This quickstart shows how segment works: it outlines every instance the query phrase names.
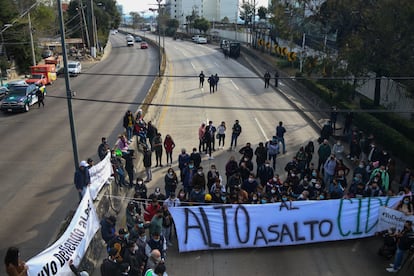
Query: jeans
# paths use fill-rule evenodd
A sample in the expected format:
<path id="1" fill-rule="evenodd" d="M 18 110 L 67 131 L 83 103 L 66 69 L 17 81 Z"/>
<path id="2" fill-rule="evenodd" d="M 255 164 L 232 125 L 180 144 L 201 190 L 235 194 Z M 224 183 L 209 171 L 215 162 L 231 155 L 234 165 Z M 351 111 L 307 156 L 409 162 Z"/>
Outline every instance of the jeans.
<path id="1" fill-rule="evenodd" d="M 167 227 L 162 227 L 162 234 L 166 240 L 167 243 L 170 243 L 171 241 L 171 226 Z"/>
<path id="2" fill-rule="evenodd" d="M 146 180 L 148 181 L 152 180 L 152 174 L 151 167 L 147 167 L 145 168 L 146 174 Z"/>
<path id="3" fill-rule="evenodd" d="M 282 144 L 282 147 L 283 153 L 286 153 L 286 150 L 284 137 L 278 137 L 278 141 Z"/>
<path id="4" fill-rule="evenodd" d="M 234 147 L 233 146 L 233 143 L 236 148 L 237 144 L 237 140 L 239 135 L 237 134 L 232 134 L 231 140 L 231 144 L 230 148 Z"/>
<path id="5" fill-rule="evenodd" d="M 128 141 L 132 140 L 133 131 L 133 127 L 131 126 L 132 127 L 127 127 L 126 129 L 127 139 Z"/>
<path id="6" fill-rule="evenodd" d="M 404 255 L 404 254 L 406 250 L 402 250 L 398 248 L 397 249 L 397 250 L 395 254 L 395 256 L 393 268 L 395 269 L 399 269 L 401 265 Z"/>

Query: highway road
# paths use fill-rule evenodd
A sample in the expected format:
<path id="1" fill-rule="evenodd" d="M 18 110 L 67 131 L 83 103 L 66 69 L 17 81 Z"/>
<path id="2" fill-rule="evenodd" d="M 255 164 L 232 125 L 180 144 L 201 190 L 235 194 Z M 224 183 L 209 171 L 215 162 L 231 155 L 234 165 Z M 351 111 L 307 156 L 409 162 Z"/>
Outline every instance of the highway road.
<path id="1" fill-rule="evenodd" d="M 286 130 L 287 154 L 278 158 L 277 172 L 284 178 L 284 166 L 293 156 L 301 145 L 305 145 L 310 140 L 316 141 L 318 134 L 309 124 L 308 119 L 303 117 L 296 112 L 278 111 L 274 109 L 291 109 L 292 107 L 277 91 L 271 88 L 265 89 L 263 81 L 233 59 L 225 59 L 216 45 L 199 45 L 188 42 L 165 38 L 168 65 L 166 73 L 169 77 L 164 80 L 163 87 L 152 103 L 168 105 L 162 108 L 152 107 L 146 116 L 155 122 L 163 136 L 170 133 L 176 144 L 174 155 L 176 161 L 181 148 L 186 148 L 188 152 L 194 147 L 198 147 L 197 130 L 201 123 L 211 120 L 217 126 L 221 121 L 225 121 L 228 127 L 225 149 L 229 146 L 230 128 L 237 118 L 244 129 L 240 137 L 237 149 L 249 142 L 255 148 L 259 142 L 263 142 L 272 137 L 277 123 L 283 120 Z M 171 275 L 212 275 L 216 276 L 231 275 L 345 275 L 363 275 L 368 276 L 387 275 L 385 269 L 390 263 L 375 254 L 382 242 L 377 238 L 283 247 L 206 251 L 178 254 L 177 244 L 169 248 L 167 260 L 167 272 Z M 239 160 L 240 154 L 223 150 L 213 152 L 214 160 L 210 160 L 204 155 L 202 165 L 206 174 L 212 162 L 216 165 L 223 176 L 226 161 L 233 155 Z M 207 83 L 200 89 L 197 76 L 202 69 L 207 76 L 217 73 L 220 77 L 217 93 L 210 94 Z M 163 190 L 164 184 L 163 179 L 168 168 L 153 168 L 153 180 L 149 184 L 150 190 L 159 187 Z M 279 89 L 288 93 L 288 87 L 282 82 Z M 178 172 L 177 161 L 172 166 Z M 296 102 L 300 107 L 307 103 Z"/>
<path id="2" fill-rule="evenodd" d="M 70 210 L 76 209 L 79 199 L 73 183 L 74 165 L 68 115 L 64 78 L 60 78 L 52 85 L 47 87 L 48 94 L 45 100 L 46 108 L 33 107 L 28 113 L 12 114 L 0 114 L 0 143 L 3 147 L 0 159 L 0 173 L 1 177 L 0 194 L 2 225 L 0 229 L 1 258 L 4 259 L 5 250 L 10 246 L 18 246 L 21 250 L 22 259 L 26 260 L 42 251 L 56 235 L 62 221 Z M 113 46 L 112 51 L 108 58 L 96 64 L 84 64 L 83 74 L 70 79 L 72 91 L 76 91 L 76 97 L 72 102 L 80 161 L 89 157 L 98 160 L 96 152 L 102 136 L 106 136 L 111 144 L 115 143 L 117 135 L 123 131 L 122 119 L 127 109 L 136 110 L 138 106 L 130 103 L 142 102 L 153 81 L 153 77 L 138 77 L 132 75 L 153 75 L 157 73 L 158 54 L 156 49 L 141 50 L 137 47 L 126 47 L 124 35 L 118 34 L 110 37 Z"/>

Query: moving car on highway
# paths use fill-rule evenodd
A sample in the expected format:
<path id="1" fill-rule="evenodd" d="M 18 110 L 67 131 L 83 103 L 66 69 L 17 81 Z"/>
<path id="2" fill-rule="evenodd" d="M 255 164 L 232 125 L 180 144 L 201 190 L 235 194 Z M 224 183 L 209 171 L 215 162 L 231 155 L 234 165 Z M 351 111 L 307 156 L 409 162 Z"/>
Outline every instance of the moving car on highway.
<path id="1" fill-rule="evenodd" d="M 81 73 L 81 71 L 82 67 L 80 62 L 78 61 L 69 61 L 68 64 L 68 72 L 70 76 L 76 76 Z"/>
<path id="2" fill-rule="evenodd" d="M 148 47 L 148 46 L 147 42 L 143 41 L 142 43 L 141 41 L 140 48 L 143 49 L 147 49 Z"/>

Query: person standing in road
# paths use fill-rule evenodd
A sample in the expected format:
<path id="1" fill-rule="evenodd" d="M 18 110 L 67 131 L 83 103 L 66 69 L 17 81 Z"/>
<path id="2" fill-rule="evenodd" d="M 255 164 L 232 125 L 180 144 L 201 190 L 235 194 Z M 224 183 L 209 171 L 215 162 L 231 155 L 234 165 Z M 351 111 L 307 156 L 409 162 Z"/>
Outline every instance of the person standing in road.
<path id="1" fill-rule="evenodd" d="M 199 152 L 204 152 L 205 150 L 205 143 L 204 139 L 205 129 L 206 126 L 205 123 L 202 123 L 198 130 L 199 142 Z"/>
<path id="2" fill-rule="evenodd" d="M 235 122 L 232 128 L 232 133 L 230 149 L 229 150 L 231 151 L 233 147 L 233 143 L 235 148 L 237 147 L 237 140 L 240 135 L 242 131 L 242 128 L 240 124 L 239 125 L 239 120 L 235 120 Z"/>
<path id="3" fill-rule="evenodd" d="M 161 133 L 157 133 L 153 140 L 153 148 L 155 152 L 156 156 L 156 166 L 154 167 L 158 167 L 158 166 L 162 167 L 162 160 L 163 142 L 161 137 Z"/>
<path id="4" fill-rule="evenodd" d="M 271 77 L 269 72 L 267 70 L 264 75 L 265 84 L 265 88 L 268 88 L 269 86 Z"/>
<path id="5" fill-rule="evenodd" d="M 208 79 L 210 90 L 210 95 L 213 91 L 214 94 L 215 90 L 215 78 L 213 74 L 211 74 L 211 75 Z"/>
<path id="6" fill-rule="evenodd" d="M 286 133 L 286 129 L 283 127 L 283 123 L 284 122 L 280 121 L 278 126 L 276 128 L 276 136 L 278 140 L 282 145 L 283 154 L 287 153 L 286 152 L 285 142 L 284 135 Z"/>
<path id="7" fill-rule="evenodd" d="M 150 146 L 151 151 L 153 148 L 153 146 L 152 142 L 158 131 L 158 129 L 153 125 L 151 121 L 149 121 L 147 125 L 147 136 Z"/>
<path id="8" fill-rule="evenodd" d="M 167 134 L 164 140 L 164 146 L 166 154 L 167 165 L 168 167 L 168 164 L 172 165 L 172 159 L 173 149 L 175 148 L 175 144 L 173 139 L 172 138 L 169 134 Z"/>
<path id="9" fill-rule="evenodd" d="M 220 125 L 217 128 L 217 136 L 219 141 L 218 142 L 218 149 L 223 149 L 224 147 L 225 141 L 225 137 L 226 125 L 224 121 L 222 121 Z"/>
<path id="10" fill-rule="evenodd" d="M 128 142 L 130 143 L 132 140 L 133 131 L 135 123 L 134 117 L 131 111 L 129 109 L 125 114 L 123 120 L 123 127 L 124 127 L 126 131 L 127 137 Z"/>
<path id="11" fill-rule="evenodd" d="M 45 106 L 44 102 L 46 87 L 43 85 L 39 87 L 38 88 L 36 92 L 36 95 L 38 99 L 38 108 L 40 108 L 40 105 Z"/>
<path id="12" fill-rule="evenodd" d="M 201 73 L 199 75 L 199 88 L 203 88 L 205 77 L 204 73 L 203 72 L 202 70 Z"/>
<path id="13" fill-rule="evenodd" d="M 214 77 L 215 83 L 215 91 L 217 92 L 218 91 L 218 87 L 219 77 L 217 73 L 216 73 Z"/>
<path id="14" fill-rule="evenodd" d="M 74 175 L 74 182 L 75 186 L 79 193 L 79 195 L 80 201 L 84 195 L 86 191 L 87 186 L 91 183 L 91 181 L 88 166 L 89 168 L 89 164 L 84 160 L 82 160 L 79 165 L 79 166 Z"/>
<path id="15" fill-rule="evenodd" d="M 322 169 L 325 163 L 329 157 L 331 153 L 331 148 L 329 144 L 327 139 L 324 139 L 323 143 L 319 146 L 318 153 L 319 158 L 318 165 L 318 169 L 317 169 L 319 172 L 322 166 Z M 328 184 L 325 185 L 329 185 L 329 182 Z"/>
<path id="16" fill-rule="evenodd" d="M 144 147 L 143 156 L 143 163 L 146 173 L 146 178 L 145 182 L 148 182 L 152 180 L 152 173 L 151 169 L 152 163 L 152 151 L 151 151 L 146 147 Z"/>
<path id="17" fill-rule="evenodd" d="M 274 77 L 275 83 L 275 87 L 278 87 L 278 83 L 279 75 L 278 71 L 276 69 Z"/>
<path id="18" fill-rule="evenodd" d="M 101 161 L 105 158 L 108 152 L 110 152 L 110 148 L 107 142 L 106 136 L 101 138 L 101 143 L 98 148 L 98 155 Z"/>
<path id="19" fill-rule="evenodd" d="M 213 159 L 212 154 L 212 147 L 214 138 L 214 134 L 216 130 L 214 126 L 212 125 L 212 121 L 209 121 L 209 123 L 206 127 L 205 129 L 204 140 L 206 144 L 206 149 L 205 153 L 208 154 L 210 160 Z"/>

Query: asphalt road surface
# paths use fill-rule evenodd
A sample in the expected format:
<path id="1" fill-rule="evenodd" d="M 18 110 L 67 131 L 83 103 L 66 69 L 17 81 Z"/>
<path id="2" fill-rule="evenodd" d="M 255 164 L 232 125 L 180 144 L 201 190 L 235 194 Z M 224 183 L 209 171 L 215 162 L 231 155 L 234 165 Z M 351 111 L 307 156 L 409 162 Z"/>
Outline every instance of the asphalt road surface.
<path id="1" fill-rule="evenodd" d="M 0 144 L 4 146 L 0 159 L 0 173 L 1 177 L 0 194 L 2 225 L 0 229 L 1 259 L 4 259 L 5 250 L 10 246 L 18 246 L 21 250 L 22 259 L 26 260 L 45 249 L 58 231 L 61 222 L 71 209 L 76 209 L 79 199 L 73 183 L 74 165 L 66 99 L 62 98 L 66 96 L 64 78 L 60 78 L 52 85 L 47 87 L 47 95 L 45 99 L 45 108 L 33 107 L 28 113 L 10 114 L 0 114 Z M 108 137 L 109 143 L 115 143 L 117 135 L 123 131 L 122 119 L 127 109 L 136 110 L 138 105 L 129 103 L 142 101 L 153 81 L 153 77 L 138 77 L 132 75 L 153 75 L 157 73 L 158 54 L 156 49 L 140 50 L 138 46 L 126 47 L 124 35 L 118 34 L 110 37 L 113 46 L 111 54 L 107 59 L 96 64 L 84 64 L 83 73 L 77 77 L 71 78 L 71 90 L 76 92 L 76 98 L 72 101 L 79 156 L 80 160 L 90 157 L 98 161 L 96 152 L 102 136 Z"/>
<path id="2" fill-rule="evenodd" d="M 274 135 L 276 123 L 283 121 L 287 130 L 286 139 L 287 154 L 278 158 L 277 172 L 285 178 L 284 166 L 293 156 L 301 145 L 305 145 L 310 140 L 316 141 L 318 134 L 309 124 L 308 118 L 304 118 L 295 111 L 276 111 L 277 108 L 292 109 L 292 105 L 271 88 L 264 89 L 264 81 L 232 59 L 225 59 L 215 45 L 199 45 L 189 42 L 165 38 L 166 50 L 168 60 L 167 75 L 162 88 L 152 103 L 167 105 L 163 108 L 151 107 L 147 115 L 158 127 L 163 136 L 170 134 L 175 141 L 176 147 L 173 155 L 175 159 L 172 166 L 178 172 L 177 158 L 182 147 L 190 151 L 194 147 L 198 147 L 198 128 L 202 122 L 212 121 L 217 126 L 224 120 L 227 124 L 226 145 L 224 150 L 216 150 L 213 154 L 215 160 L 210 160 L 204 155 L 202 165 L 206 174 L 213 162 L 224 177 L 224 165 L 232 154 L 239 160 L 240 153 L 227 151 L 230 141 L 231 126 L 237 118 L 244 129 L 238 141 L 238 149 L 249 141 L 254 149 L 259 142 L 265 141 Z M 364 239 L 284 247 L 204 251 L 179 254 L 176 243 L 168 249 L 167 272 L 171 275 L 212 275 L 216 276 L 231 275 L 353 275 L 375 276 L 388 274 L 385 270 L 390 262 L 376 255 L 381 242 L 379 238 Z M 207 81 L 203 88 L 199 88 L 198 75 L 202 69 L 206 76 L 217 73 L 220 77 L 217 93 L 210 94 Z M 149 184 L 150 189 L 157 187 L 164 189 L 164 177 L 168 168 L 153 168 L 153 180 Z M 282 81 L 279 87 L 283 92 L 289 93 L 289 88 Z M 306 103 L 296 102 L 300 106 L 306 107 Z M 408 275 L 401 271 L 400 275 Z M 292 100 L 299 101 L 292 96 Z"/>

